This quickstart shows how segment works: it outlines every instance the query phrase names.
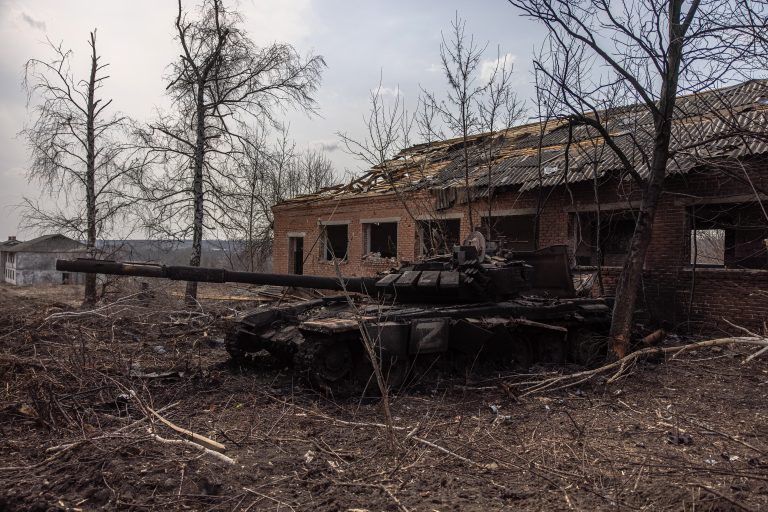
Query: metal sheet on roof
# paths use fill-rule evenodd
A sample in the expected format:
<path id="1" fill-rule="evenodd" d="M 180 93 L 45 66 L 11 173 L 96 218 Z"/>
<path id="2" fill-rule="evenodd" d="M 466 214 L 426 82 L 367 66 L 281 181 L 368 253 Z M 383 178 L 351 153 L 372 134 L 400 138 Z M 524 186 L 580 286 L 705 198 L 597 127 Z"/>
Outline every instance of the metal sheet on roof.
<path id="1" fill-rule="evenodd" d="M 375 168 L 348 183 L 287 201 L 292 202 L 351 196 L 384 194 L 412 190 L 446 190 L 465 187 L 467 180 L 474 197 L 482 196 L 489 187 L 518 187 L 521 191 L 591 180 L 611 172 L 622 172 L 625 164 L 594 128 L 581 125 L 569 127 L 563 120 L 543 122 L 538 122 L 491 134 L 482 134 L 470 137 L 466 153 L 460 138 L 414 146 L 405 150 L 394 159 Z M 685 173 L 711 159 L 736 158 L 768 152 L 768 81 L 754 80 L 731 87 L 681 97 L 677 100 L 671 142 L 672 155 L 667 166 L 670 173 Z M 653 145 L 653 119 L 647 106 L 637 105 L 597 112 L 609 131 L 613 142 L 629 160 L 634 170 L 644 179 L 648 174 L 648 162 Z M 458 198 L 456 194 L 448 194 L 445 201 Z"/>

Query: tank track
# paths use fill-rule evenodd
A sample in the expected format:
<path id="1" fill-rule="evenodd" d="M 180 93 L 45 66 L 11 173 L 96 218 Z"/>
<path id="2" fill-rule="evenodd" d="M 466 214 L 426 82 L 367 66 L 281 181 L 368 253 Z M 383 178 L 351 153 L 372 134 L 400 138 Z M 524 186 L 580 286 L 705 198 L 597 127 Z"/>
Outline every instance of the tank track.
<path id="1" fill-rule="evenodd" d="M 241 347 L 240 343 L 241 329 L 238 327 L 234 327 L 226 332 L 224 340 L 226 349 L 234 363 L 242 363 L 246 362 L 247 354 Z"/>
<path id="2" fill-rule="evenodd" d="M 329 394 L 342 394 L 350 392 L 352 388 L 352 374 L 358 361 L 345 340 L 321 336 L 308 336 L 298 345 L 293 357 L 293 365 L 298 374 L 313 386 Z"/>
<path id="3" fill-rule="evenodd" d="M 292 357 L 293 366 L 299 375 L 305 378 L 312 383 L 324 387 L 327 392 L 329 386 L 323 382 L 324 379 L 315 370 L 314 365 L 322 346 L 321 340 L 308 339 L 298 347 Z"/>

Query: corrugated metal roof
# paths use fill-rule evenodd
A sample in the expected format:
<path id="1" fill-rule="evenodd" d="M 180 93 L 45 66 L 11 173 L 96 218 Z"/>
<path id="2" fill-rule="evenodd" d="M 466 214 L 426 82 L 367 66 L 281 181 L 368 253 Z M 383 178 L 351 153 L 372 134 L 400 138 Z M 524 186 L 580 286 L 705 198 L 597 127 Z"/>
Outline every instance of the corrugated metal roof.
<path id="1" fill-rule="evenodd" d="M 583 125 L 568 126 L 563 120 L 536 122 L 496 133 L 475 135 L 470 138 L 468 165 L 465 164 L 462 140 L 456 139 L 414 146 L 405 150 L 392 160 L 369 171 L 351 182 L 287 201 L 293 203 L 343 196 L 373 195 L 401 191 L 427 189 L 437 191 L 465 187 L 465 167 L 469 168 L 469 185 L 475 198 L 487 195 L 489 187 L 519 187 L 521 191 L 589 180 L 624 169 L 622 162 L 594 128 Z M 768 80 L 754 80 L 734 86 L 681 97 L 677 99 L 671 141 L 671 156 L 668 166 L 669 173 L 685 173 L 711 159 L 736 158 L 768 152 Z M 652 115 L 644 105 L 635 105 L 596 113 L 609 132 L 615 144 L 630 161 L 634 170 L 643 178 L 647 177 L 654 130 Z M 445 201 L 467 195 L 455 194 L 443 195 Z"/>

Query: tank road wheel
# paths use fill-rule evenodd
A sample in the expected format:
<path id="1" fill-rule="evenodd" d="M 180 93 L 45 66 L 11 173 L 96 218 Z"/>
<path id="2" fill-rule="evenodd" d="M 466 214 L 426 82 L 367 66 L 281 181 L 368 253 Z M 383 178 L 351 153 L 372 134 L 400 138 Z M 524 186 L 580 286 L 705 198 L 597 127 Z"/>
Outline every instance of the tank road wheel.
<path id="1" fill-rule="evenodd" d="M 248 360 L 247 353 L 242 347 L 241 332 L 238 326 L 227 331 L 225 335 L 225 347 L 230 356 L 233 364 L 238 365 L 247 364 Z"/>
<path id="2" fill-rule="evenodd" d="M 295 356 L 295 362 L 297 367 L 306 374 L 310 382 L 327 392 L 333 391 L 349 374 L 353 366 L 353 357 L 348 343 L 344 340 L 339 340 L 328 338 L 317 338 L 311 337 L 304 340 Z"/>
<path id="3" fill-rule="evenodd" d="M 382 375 L 389 390 L 396 390 L 402 387 L 406 382 L 411 370 L 411 360 L 406 356 L 401 356 L 381 354 L 381 367 Z M 373 366 L 367 354 L 361 353 L 353 372 L 353 379 L 357 387 L 361 387 L 367 396 L 379 396 L 380 390 L 374 372 Z"/>

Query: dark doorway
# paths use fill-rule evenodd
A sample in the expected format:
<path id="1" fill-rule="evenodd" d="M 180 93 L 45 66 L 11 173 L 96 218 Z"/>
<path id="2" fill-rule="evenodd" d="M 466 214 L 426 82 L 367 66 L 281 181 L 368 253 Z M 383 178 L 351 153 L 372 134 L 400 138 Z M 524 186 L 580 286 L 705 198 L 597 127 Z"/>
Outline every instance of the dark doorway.
<path id="1" fill-rule="evenodd" d="M 303 237 L 289 237 L 289 272 L 298 275 L 303 275 L 303 263 L 304 259 L 303 254 L 303 244 L 304 240 Z"/>

